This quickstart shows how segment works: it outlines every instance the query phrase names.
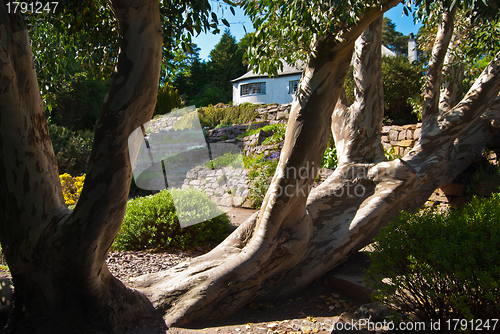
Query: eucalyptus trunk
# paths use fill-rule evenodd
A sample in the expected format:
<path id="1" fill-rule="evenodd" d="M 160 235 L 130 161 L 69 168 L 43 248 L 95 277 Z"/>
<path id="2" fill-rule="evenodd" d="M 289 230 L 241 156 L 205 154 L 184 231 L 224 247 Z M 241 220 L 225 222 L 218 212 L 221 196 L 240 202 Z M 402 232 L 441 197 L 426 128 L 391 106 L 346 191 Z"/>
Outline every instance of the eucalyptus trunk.
<path id="1" fill-rule="evenodd" d="M 94 144 L 84 188 L 77 206 L 72 213 L 65 205 L 35 71 L 28 35 L 20 14 L 9 14 L 3 0 L 0 6 L 1 49 L 0 90 L 0 197 L 0 241 L 11 272 L 15 291 L 14 308 L 7 328 L 14 333 L 66 333 L 89 332 L 99 329 L 108 330 L 126 326 L 156 314 L 151 302 L 140 292 L 132 291 L 111 275 L 106 266 L 107 253 L 122 223 L 131 179 L 131 168 L 128 155 L 128 137 L 133 130 L 151 118 L 155 102 L 159 79 L 162 40 L 158 1 L 152 0 L 134 1 L 116 0 L 112 2 L 114 12 L 120 24 L 120 54 L 113 81 L 101 109 L 94 138 Z"/>
<path id="2" fill-rule="evenodd" d="M 449 110 L 439 112 L 439 97 L 443 64 L 453 29 L 453 13 L 446 14 L 435 47 L 435 58 L 429 69 L 424 111 L 425 133 L 414 149 L 401 159 L 386 162 L 380 138 L 383 114 L 383 95 L 381 75 L 381 13 L 397 3 L 389 2 L 388 7 L 368 9 L 355 27 L 340 37 L 328 36 L 318 37 L 298 88 L 297 99 L 293 102 L 284 144 L 277 169 L 259 212 L 253 215 L 222 243 L 209 253 L 166 271 L 137 278 L 133 281 L 152 301 L 156 308 L 164 312 L 167 324 L 184 325 L 192 321 L 227 316 L 250 302 L 287 295 L 303 288 L 346 260 L 350 255 L 369 244 L 380 228 L 402 209 L 414 210 L 422 206 L 433 191 L 443 183 L 450 182 L 474 160 L 480 156 L 483 148 L 497 131 L 500 114 L 500 102 L 496 97 L 500 89 L 499 60 L 498 55 L 478 79 L 465 98 Z M 339 165 L 331 176 L 317 188 L 311 189 L 331 131 L 334 137 L 339 158 Z M 343 84 L 354 50 L 355 102 L 348 106 L 343 89 Z"/>

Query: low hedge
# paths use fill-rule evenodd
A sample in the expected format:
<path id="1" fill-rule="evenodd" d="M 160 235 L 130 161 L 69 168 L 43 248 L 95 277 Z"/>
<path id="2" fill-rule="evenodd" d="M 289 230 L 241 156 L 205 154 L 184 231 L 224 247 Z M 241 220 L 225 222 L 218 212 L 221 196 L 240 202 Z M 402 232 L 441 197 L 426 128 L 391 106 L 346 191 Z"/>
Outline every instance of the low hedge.
<path id="1" fill-rule="evenodd" d="M 129 200 L 127 204 L 126 212 L 122 226 L 116 239 L 112 246 L 112 250 L 126 251 L 133 250 L 146 250 L 191 249 L 196 247 L 217 244 L 223 240 L 228 230 L 230 221 L 226 213 L 222 212 L 206 193 L 193 189 L 185 190 L 177 190 L 165 190 L 156 194 Z M 181 229 L 172 197 L 171 191 L 176 192 L 175 196 L 183 205 L 184 209 L 195 206 L 197 212 L 204 216 L 210 216 L 215 217 L 201 223 Z"/>
<path id="2" fill-rule="evenodd" d="M 403 213 L 388 225 L 375 240 L 375 250 L 371 254 L 372 263 L 365 278 L 376 291 L 372 296 L 375 300 L 389 305 L 401 312 L 413 312 L 425 320 L 476 319 L 498 318 L 500 310 L 500 194 L 496 193 L 490 198 L 479 199 L 475 198 L 462 208 L 443 214 L 428 209 L 415 214 Z"/>

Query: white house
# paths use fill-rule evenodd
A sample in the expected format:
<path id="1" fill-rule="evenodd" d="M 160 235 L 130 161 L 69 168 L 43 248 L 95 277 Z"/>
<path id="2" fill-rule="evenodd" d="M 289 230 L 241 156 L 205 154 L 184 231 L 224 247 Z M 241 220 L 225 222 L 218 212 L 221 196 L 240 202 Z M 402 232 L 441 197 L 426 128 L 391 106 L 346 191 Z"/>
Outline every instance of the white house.
<path id="1" fill-rule="evenodd" d="M 278 76 L 270 77 L 266 74 L 258 74 L 252 70 L 241 76 L 231 81 L 233 85 L 233 104 L 237 105 L 247 102 L 258 104 L 270 104 L 272 103 L 283 104 L 292 102 L 296 90 L 301 76 L 303 67 L 301 63 L 296 67 L 284 63 L 283 70 L 278 71 Z M 394 56 L 397 54 L 382 45 L 382 56 Z"/>
<path id="2" fill-rule="evenodd" d="M 233 104 L 241 104 L 247 102 L 258 104 L 267 104 L 274 103 L 283 104 L 292 102 L 295 91 L 297 88 L 302 72 L 302 70 L 284 63 L 283 70 L 278 71 L 278 76 L 270 77 L 266 74 L 258 74 L 253 71 L 250 71 L 243 75 L 231 81 L 233 84 Z"/>

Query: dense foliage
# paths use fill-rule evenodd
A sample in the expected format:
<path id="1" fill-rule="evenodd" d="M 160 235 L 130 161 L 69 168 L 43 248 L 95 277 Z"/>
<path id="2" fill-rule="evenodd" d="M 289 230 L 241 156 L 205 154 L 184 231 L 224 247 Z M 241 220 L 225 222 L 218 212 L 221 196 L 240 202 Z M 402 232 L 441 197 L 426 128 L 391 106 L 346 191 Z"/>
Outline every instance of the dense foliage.
<path id="1" fill-rule="evenodd" d="M 58 166 L 59 173 L 68 173 L 72 175 L 80 175 L 85 173 L 92 148 L 93 142 L 93 133 L 89 131 L 81 131 L 73 132 L 64 127 L 53 124 L 49 124 L 49 131 L 52 143 Z"/>
<path id="2" fill-rule="evenodd" d="M 154 111 L 154 115 L 163 115 L 168 113 L 176 108 L 180 108 L 182 105 L 181 99 L 179 95 L 177 90 L 171 85 L 167 83 L 162 87 L 158 90 L 157 99 Z"/>
<path id="3" fill-rule="evenodd" d="M 241 47 L 227 29 L 219 41 L 210 53 L 210 60 L 207 62 L 199 60 L 197 49 L 189 60 L 184 72 L 179 73 L 172 79 L 174 85 L 179 91 L 186 105 L 194 105 L 202 107 L 219 103 L 227 103 L 232 100 L 232 87 L 231 80 L 235 79 L 243 74 L 247 71 L 243 57 L 245 51 L 243 43 Z"/>
<path id="4" fill-rule="evenodd" d="M 481 319 L 496 318 L 500 311 L 500 292 L 498 285 L 500 278 L 500 194 L 494 194 L 491 198 L 475 199 L 461 209 L 442 214 L 428 209 L 415 214 L 403 213 L 389 224 L 374 241 L 375 250 L 371 254 L 372 263 L 367 273 L 371 284 L 376 290 L 375 299 L 403 312 L 417 312 L 419 316 L 427 320 L 452 319 Z M 384 283 L 380 279 L 385 278 Z"/>
<path id="5" fill-rule="evenodd" d="M 249 171 L 248 178 L 249 176 L 249 193 L 248 197 L 250 200 L 252 207 L 257 209 L 261 207 L 265 195 L 269 187 L 271 180 L 275 173 L 279 160 L 279 153 L 278 152 L 268 155 L 262 154 L 251 157 L 244 160 L 245 166 Z"/>
<path id="6" fill-rule="evenodd" d="M 42 14 L 26 14 L 26 23 L 29 30 L 38 78 L 44 101 L 49 107 L 55 106 L 53 95 L 61 90 L 65 82 L 70 81 L 70 76 L 76 73 L 84 72 L 97 80 L 107 80 L 112 74 L 118 52 L 118 27 L 110 7 L 110 2 L 106 0 L 84 0 L 78 1 L 67 0 L 59 1 L 57 7 L 51 1 L 52 7 L 56 10 Z M 203 31 L 221 32 L 218 27 L 220 22 L 229 25 L 225 19 L 219 19 L 216 13 L 212 12 L 212 1 L 206 0 L 193 0 L 189 1 L 160 1 L 160 11 L 162 23 L 163 46 L 164 50 L 162 69 L 164 78 L 171 68 L 177 65 L 172 61 L 174 50 L 188 50 L 192 48 L 191 37 Z M 221 5 L 219 1 L 215 1 L 215 5 Z"/>
<path id="7" fill-rule="evenodd" d="M 417 122 L 417 117 L 412 112 L 414 107 L 411 101 L 419 101 L 424 77 L 424 72 L 422 64 L 418 62 L 410 63 L 407 57 L 400 56 L 394 57 L 382 57 L 382 77 L 384 89 L 384 117 L 386 122 L 402 125 Z M 354 103 L 354 86 L 353 69 L 351 65 L 344 84 L 347 97 L 350 103 Z"/>
<path id="8" fill-rule="evenodd" d="M 81 72 L 69 76 L 69 80 L 63 84 L 60 90 L 53 95 L 55 106 L 51 107 L 51 111 L 47 113 L 51 123 L 63 126 L 73 131 L 78 131 L 93 130 L 98 117 L 100 108 L 109 87 L 108 83 L 103 83 L 90 76 L 85 72 Z"/>
<path id="9" fill-rule="evenodd" d="M 202 127 L 214 128 L 220 125 L 243 124 L 253 122 L 258 115 L 255 109 L 260 106 L 247 103 L 237 105 L 232 105 L 221 107 L 210 106 L 201 108 L 198 109 L 198 114 Z"/>
<path id="10" fill-rule="evenodd" d="M 383 18 L 382 35 L 382 44 L 394 52 L 399 56 L 403 55 L 407 55 L 408 47 L 408 41 L 409 37 L 404 35 L 400 32 L 396 30 L 395 24 L 389 18 L 385 17 Z"/>
<path id="11" fill-rule="evenodd" d="M 191 249 L 199 246 L 214 245 L 223 240 L 229 227 L 229 219 L 226 213 L 222 212 L 206 193 L 193 189 L 185 190 L 174 190 L 161 191 L 154 195 L 128 200 L 125 217 L 119 233 L 112 246 L 112 250 L 147 250 Z M 176 191 L 176 203 L 182 203 L 185 209 L 196 205 L 196 212 L 205 215 L 217 216 L 201 223 L 181 229 L 171 193 Z"/>

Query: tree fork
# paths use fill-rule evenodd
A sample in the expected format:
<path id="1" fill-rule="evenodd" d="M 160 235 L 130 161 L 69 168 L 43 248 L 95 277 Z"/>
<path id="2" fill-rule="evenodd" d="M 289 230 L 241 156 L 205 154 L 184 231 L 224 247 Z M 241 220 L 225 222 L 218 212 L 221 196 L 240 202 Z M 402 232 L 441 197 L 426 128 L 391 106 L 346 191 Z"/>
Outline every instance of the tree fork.
<path id="1" fill-rule="evenodd" d="M 306 208 L 307 199 L 329 137 L 331 115 L 340 94 L 351 58 L 354 44 L 359 35 L 379 16 L 398 2 L 394 1 L 382 10 L 378 6 L 367 9 L 358 24 L 340 37 L 332 36 L 318 38 L 313 54 L 305 70 L 298 88 L 298 99 L 293 103 L 285 138 L 285 143 L 276 172 L 262 205 L 260 212 L 249 219 L 221 244 L 209 253 L 193 260 L 189 263 L 179 265 L 165 272 L 141 277 L 134 280 L 136 286 L 146 293 L 156 307 L 164 311 L 167 324 L 184 325 L 193 321 L 225 316 L 238 310 L 252 300 L 266 296 L 274 290 L 281 281 L 285 280 L 296 265 L 301 262 L 309 251 L 310 241 L 314 236 L 312 219 Z M 308 171 L 301 178 L 296 172 L 302 167 Z"/>

